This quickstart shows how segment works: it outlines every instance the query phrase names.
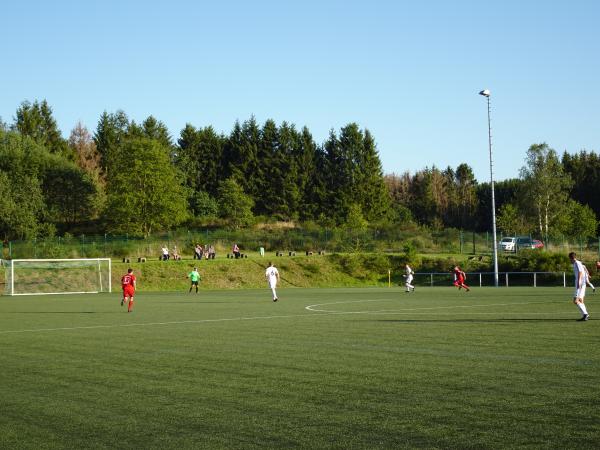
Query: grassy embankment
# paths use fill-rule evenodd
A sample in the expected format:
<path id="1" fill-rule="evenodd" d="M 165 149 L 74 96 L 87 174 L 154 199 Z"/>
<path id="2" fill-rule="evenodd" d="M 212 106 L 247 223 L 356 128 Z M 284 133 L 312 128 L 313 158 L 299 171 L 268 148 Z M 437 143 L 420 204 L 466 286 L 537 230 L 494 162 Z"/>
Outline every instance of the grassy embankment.
<path id="1" fill-rule="evenodd" d="M 185 289 L 190 283 L 185 277 L 196 265 L 202 277 L 201 288 L 209 289 L 261 288 L 265 286 L 264 271 L 271 259 L 281 273 L 281 287 L 321 287 L 380 286 L 388 284 L 388 270 L 392 270 L 392 283 L 398 284 L 401 279 L 401 257 L 374 254 L 358 255 L 334 255 L 323 255 L 268 258 L 224 259 L 194 261 L 190 260 L 159 262 L 161 261 L 150 261 L 143 263 L 134 262 L 130 264 L 113 261 L 113 286 L 117 286 L 121 275 L 125 273 L 128 267 L 132 267 L 138 279 L 138 283 L 140 291 L 169 291 Z"/>

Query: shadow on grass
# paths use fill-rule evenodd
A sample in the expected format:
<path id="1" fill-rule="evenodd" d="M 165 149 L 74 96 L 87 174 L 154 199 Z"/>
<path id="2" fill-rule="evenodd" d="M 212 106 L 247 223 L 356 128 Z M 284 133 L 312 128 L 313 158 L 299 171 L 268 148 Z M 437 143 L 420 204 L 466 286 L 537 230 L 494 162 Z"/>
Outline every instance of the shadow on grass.
<path id="1" fill-rule="evenodd" d="M 166 303 L 171 304 L 187 304 L 191 305 L 210 304 L 221 304 L 225 305 L 232 304 L 248 304 L 252 301 L 232 302 L 234 301 L 203 301 L 199 296 L 198 301 L 191 300 L 189 301 L 166 302 Z"/>
<path id="2" fill-rule="evenodd" d="M 373 320 L 377 322 L 406 323 L 484 323 L 507 322 L 570 322 L 577 321 L 577 319 L 571 318 L 500 318 L 496 319 L 438 319 L 440 320 L 432 319 L 393 319 Z"/>
<path id="3" fill-rule="evenodd" d="M 11 312 L 4 313 L 7 314 L 116 314 L 119 312 L 107 312 L 87 311 L 15 311 Z"/>

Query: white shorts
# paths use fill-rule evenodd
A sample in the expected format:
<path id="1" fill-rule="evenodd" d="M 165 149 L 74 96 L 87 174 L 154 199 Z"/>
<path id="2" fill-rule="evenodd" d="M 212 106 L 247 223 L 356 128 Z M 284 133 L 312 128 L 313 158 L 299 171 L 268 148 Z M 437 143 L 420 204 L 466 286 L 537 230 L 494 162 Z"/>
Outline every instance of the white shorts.
<path id="1" fill-rule="evenodd" d="M 406 278 L 406 284 L 411 284 L 411 283 L 413 280 L 413 275 L 408 275 Z"/>
<path id="2" fill-rule="evenodd" d="M 277 284 L 277 282 L 275 281 L 271 282 L 270 280 L 269 285 L 269 286 L 271 289 L 275 289 Z"/>
<path id="3" fill-rule="evenodd" d="M 586 284 L 582 284 L 584 285 L 579 288 L 576 288 L 574 294 L 574 298 L 577 298 L 582 299 L 585 297 L 586 289 Z"/>

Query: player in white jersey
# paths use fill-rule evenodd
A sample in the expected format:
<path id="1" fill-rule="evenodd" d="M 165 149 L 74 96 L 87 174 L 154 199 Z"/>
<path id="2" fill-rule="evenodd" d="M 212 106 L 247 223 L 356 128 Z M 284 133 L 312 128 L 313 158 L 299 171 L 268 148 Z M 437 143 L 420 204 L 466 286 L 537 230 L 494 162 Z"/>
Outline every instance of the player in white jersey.
<path id="1" fill-rule="evenodd" d="M 590 273 L 585 265 L 583 265 L 583 267 L 585 271 L 586 281 L 586 285 L 591 287 L 594 293 L 595 293 L 595 286 L 592 284 L 591 279 Z"/>
<path id="2" fill-rule="evenodd" d="M 273 302 L 277 302 L 278 300 L 276 291 L 276 287 L 280 277 L 279 273 L 276 267 L 274 267 L 273 263 L 269 261 L 269 267 L 266 269 L 265 276 L 269 284 L 269 286 L 273 294 Z"/>
<path id="3" fill-rule="evenodd" d="M 572 251 L 568 256 L 573 265 L 574 276 L 575 280 L 575 290 L 573 302 L 581 312 L 582 316 L 578 321 L 586 321 L 590 318 L 584 302 L 586 286 L 586 272 L 582 263 L 576 259 L 576 254 Z"/>
<path id="4" fill-rule="evenodd" d="M 405 267 L 405 276 L 404 274 L 406 291 L 408 294 L 411 290 L 414 291 L 416 287 L 411 284 L 414 277 L 414 272 L 408 264 L 406 264 Z"/>

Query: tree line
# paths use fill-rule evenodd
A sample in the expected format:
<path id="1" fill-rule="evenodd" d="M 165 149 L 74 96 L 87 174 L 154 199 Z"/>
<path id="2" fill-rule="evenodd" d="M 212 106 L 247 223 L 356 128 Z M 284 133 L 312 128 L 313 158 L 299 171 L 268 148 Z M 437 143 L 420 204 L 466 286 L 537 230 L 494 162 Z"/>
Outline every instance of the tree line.
<path id="1" fill-rule="evenodd" d="M 92 133 L 81 123 L 76 124 L 67 140 L 63 138 L 47 101 L 20 104 L 11 125 L 0 122 L 0 230 L 4 239 L 21 239 L 65 233 L 126 233 L 143 235 L 180 226 L 225 226 L 237 228 L 267 221 L 311 221 L 325 227 L 399 227 L 417 224 L 433 228 L 451 227 L 481 232 L 491 228 L 489 183 L 479 183 L 467 163 L 451 169 L 427 168 L 413 173 L 384 175 L 374 136 L 353 122 L 329 134 L 324 143 L 316 143 L 308 128 L 268 120 L 259 125 L 254 117 L 235 123 L 229 134 L 219 133 L 210 126 L 197 128 L 188 123 L 175 141 L 164 124 L 152 116 L 137 124 L 122 111 L 103 113 Z M 562 159 L 544 143 L 529 148 L 520 178 L 496 183 L 498 226 L 504 233 L 558 234 L 577 237 L 595 235 L 600 202 L 594 194 L 600 185 L 600 158 L 595 153 L 563 154 Z"/>
<path id="2" fill-rule="evenodd" d="M 498 228 L 504 235 L 532 235 L 546 240 L 550 237 L 581 238 L 596 236 L 600 211 L 600 199 L 595 194 L 600 188 L 600 157 L 597 153 L 582 151 L 574 156 L 565 152 L 561 158 L 555 150 L 544 143 L 531 145 L 526 154 L 519 178 L 502 180 L 494 184 Z M 492 226 L 491 203 L 491 187 L 489 182 L 478 183 L 469 165 L 461 164 L 454 170 L 449 167 L 443 171 L 435 167 L 422 169 L 413 175 L 407 172 L 401 175 L 386 175 L 386 180 L 392 199 L 392 204 L 396 209 L 405 208 L 418 223 L 436 228 L 449 227 L 472 231 L 489 231 Z"/>

